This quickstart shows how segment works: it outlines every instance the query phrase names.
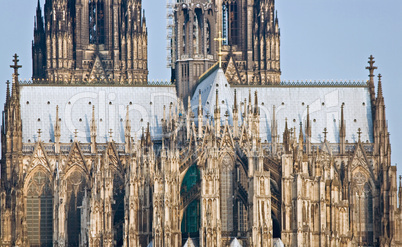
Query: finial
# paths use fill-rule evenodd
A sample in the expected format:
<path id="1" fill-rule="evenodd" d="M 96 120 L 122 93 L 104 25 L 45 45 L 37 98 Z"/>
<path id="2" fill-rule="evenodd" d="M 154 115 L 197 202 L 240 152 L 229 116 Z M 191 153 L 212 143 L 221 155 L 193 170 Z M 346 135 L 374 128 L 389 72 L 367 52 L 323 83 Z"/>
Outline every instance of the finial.
<path id="1" fill-rule="evenodd" d="M 368 62 L 370 66 L 366 67 L 367 71 L 368 69 L 370 74 L 369 75 L 370 79 L 373 79 L 374 77 L 374 70 L 378 68 L 375 66 L 373 66 L 375 62 L 374 59 L 375 58 L 371 55 L 370 54 L 369 60 Z"/>
<path id="2" fill-rule="evenodd" d="M 216 89 L 216 105 L 215 106 L 217 110 L 219 103 L 219 98 L 218 89 Z"/>
<path id="3" fill-rule="evenodd" d="M 324 137 L 324 143 L 327 139 L 327 132 L 328 134 L 327 128 L 324 128 L 324 133 L 323 131 Z"/>
<path id="4" fill-rule="evenodd" d="M 18 77 L 19 73 L 18 75 L 18 69 L 22 67 L 21 65 L 18 65 L 19 59 L 18 60 L 18 55 L 16 54 L 15 53 L 13 61 L 14 63 L 13 65 L 9 65 L 11 66 L 9 67 L 14 69 L 14 75 Z"/>
<path id="5" fill-rule="evenodd" d="M 222 35 L 221 31 L 219 31 L 219 36 L 213 40 L 218 41 L 218 50 L 219 64 L 219 68 L 222 68 L 222 55 L 223 57 L 222 50 L 222 41 L 224 41 L 227 39 L 223 38 L 222 39 Z"/>
<path id="6" fill-rule="evenodd" d="M 358 128 L 358 133 L 357 131 L 358 136 L 358 140 L 360 143 L 361 139 L 361 135 L 362 133 L 361 128 Z"/>
<path id="7" fill-rule="evenodd" d="M 41 138 L 41 133 L 42 133 L 41 129 L 38 129 L 37 134 L 38 132 L 38 139 L 40 142 Z"/>
<path id="8" fill-rule="evenodd" d="M 111 128 L 109 132 L 110 141 L 111 141 L 113 136 L 113 132 Z"/>
<path id="9" fill-rule="evenodd" d="M 378 74 L 378 90 L 377 97 L 382 98 L 383 96 L 382 87 L 382 83 L 381 78 L 382 80 L 382 75 L 380 74 Z"/>
<path id="10" fill-rule="evenodd" d="M 78 130 L 76 128 L 74 132 L 75 136 L 75 140 L 77 140 Z"/>
<path id="11" fill-rule="evenodd" d="M 228 118 L 229 116 L 229 112 L 227 110 L 225 113 L 225 117 Z"/>

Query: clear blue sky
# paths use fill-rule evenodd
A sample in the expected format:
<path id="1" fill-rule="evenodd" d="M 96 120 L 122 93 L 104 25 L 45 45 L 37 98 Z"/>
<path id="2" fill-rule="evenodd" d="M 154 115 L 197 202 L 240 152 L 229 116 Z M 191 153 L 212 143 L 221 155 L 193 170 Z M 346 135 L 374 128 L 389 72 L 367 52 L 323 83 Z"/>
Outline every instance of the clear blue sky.
<path id="1" fill-rule="evenodd" d="M 281 32 L 281 58 L 282 80 L 329 80 L 333 79 L 362 80 L 368 80 L 368 72 L 365 68 L 370 54 L 376 57 L 376 65 L 380 68 L 375 72 L 383 74 L 383 86 L 391 136 L 392 150 L 392 164 L 398 163 L 398 174 L 402 174 L 402 128 L 397 126 L 402 123 L 402 105 L 401 101 L 402 87 L 402 0 L 396 0 L 381 1 L 375 0 L 338 0 L 334 1 L 320 0 L 276 0 Z M 0 45 L 0 102 L 4 102 L 5 94 L 5 80 L 11 80 L 12 71 L 9 67 L 14 53 L 18 53 L 20 57 L 20 62 L 23 66 L 20 73 L 22 78 L 31 78 L 31 41 L 33 37 L 33 23 L 37 0 L 8 0 L 3 2 L 0 11 L 1 34 Z M 149 79 L 170 79 L 170 72 L 166 67 L 166 8 L 166 0 L 144 0 L 143 5 L 146 11 L 149 36 Z"/>

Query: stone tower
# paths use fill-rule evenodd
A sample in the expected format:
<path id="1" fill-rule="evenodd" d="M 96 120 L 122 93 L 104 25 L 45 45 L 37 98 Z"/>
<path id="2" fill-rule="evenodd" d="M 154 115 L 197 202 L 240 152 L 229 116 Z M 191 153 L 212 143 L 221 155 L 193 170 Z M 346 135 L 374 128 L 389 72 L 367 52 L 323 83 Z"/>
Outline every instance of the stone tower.
<path id="1" fill-rule="evenodd" d="M 278 18 L 275 12 L 275 0 L 260 0 L 246 1 L 236 0 L 232 1 L 224 0 L 215 0 L 211 1 L 201 0 L 180 0 L 175 4 L 174 12 L 175 24 L 172 41 L 172 77 L 176 82 L 178 96 L 184 98 L 192 94 L 200 76 L 218 60 L 218 46 L 215 40 L 221 31 L 223 39 L 223 68 L 230 84 L 242 84 L 249 85 L 258 84 L 263 85 L 280 83 L 280 34 Z"/>
<path id="2" fill-rule="evenodd" d="M 141 84 L 147 81 L 148 70 L 147 63 L 147 35 L 146 20 L 142 12 L 142 5 L 140 0 L 119 1 L 115 0 L 64 0 L 58 1 L 46 0 L 43 19 L 39 1 L 35 24 L 34 39 L 32 47 L 33 55 L 33 78 L 67 82 L 71 83 L 101 81 L 123 84 Z"/>

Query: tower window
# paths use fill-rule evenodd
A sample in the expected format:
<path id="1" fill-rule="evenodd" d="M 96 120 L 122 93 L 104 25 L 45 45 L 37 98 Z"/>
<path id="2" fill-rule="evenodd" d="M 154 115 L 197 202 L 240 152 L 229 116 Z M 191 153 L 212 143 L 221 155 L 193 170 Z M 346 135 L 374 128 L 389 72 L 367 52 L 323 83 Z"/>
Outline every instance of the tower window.
<path id="1" fill-rule="evenodd" d="M 105 40 L 105 35 L 104 28 L 105 24 L 104 13 L 104 4 L 102 0 L 94 1 L 96 0 L 89 0 L 89 38 L 90 44 L 104 44 Z"/>

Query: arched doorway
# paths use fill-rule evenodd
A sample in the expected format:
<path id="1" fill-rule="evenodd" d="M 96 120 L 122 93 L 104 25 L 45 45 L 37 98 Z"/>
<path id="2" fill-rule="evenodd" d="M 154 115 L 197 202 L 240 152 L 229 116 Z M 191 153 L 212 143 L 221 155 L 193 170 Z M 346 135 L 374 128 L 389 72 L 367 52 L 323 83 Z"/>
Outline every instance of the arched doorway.
<path id="1" fill-rule="evenodd" d="M 194 197 L 190 195 L 195 195 L 199 190 L 201 181 L 200 178 L 200 172 L 196 165 L 192 165 L 188 170 L 185 176 L 181 185 L 181 198 L 188 201 L 183 201 L 184 205 L 184 209 L 183 216 L 181 224 L 181 228 L 183 243 L 190 237 L 194 239 L 199 239 L 200 217 L 200 202 L 199 197 L 194 198 Z"/>

